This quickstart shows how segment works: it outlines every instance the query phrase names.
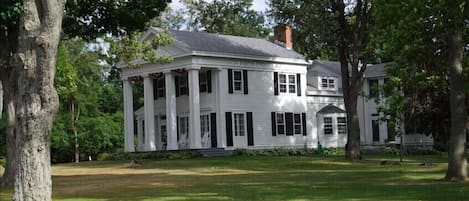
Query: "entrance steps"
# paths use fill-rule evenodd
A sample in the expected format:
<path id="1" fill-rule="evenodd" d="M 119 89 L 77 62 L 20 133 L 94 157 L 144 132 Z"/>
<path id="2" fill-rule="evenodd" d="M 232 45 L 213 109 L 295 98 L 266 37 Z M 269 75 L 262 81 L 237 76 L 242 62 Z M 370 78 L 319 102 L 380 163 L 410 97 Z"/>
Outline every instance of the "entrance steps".
<path id="1" fill-rule="evenodd" d="M 204 157 L 222 157 L 231 156 L 233 155 L 233 151 L 229 150 L 226 150 L 222 148 L 210 148 L 208 149 L 199 149 L 198 152 Z"/>

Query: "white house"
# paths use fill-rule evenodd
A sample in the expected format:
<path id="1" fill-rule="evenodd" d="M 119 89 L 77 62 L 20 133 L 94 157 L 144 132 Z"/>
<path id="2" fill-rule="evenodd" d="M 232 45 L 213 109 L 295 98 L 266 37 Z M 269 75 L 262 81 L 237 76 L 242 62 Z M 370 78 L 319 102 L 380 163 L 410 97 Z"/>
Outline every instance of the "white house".
<path id="1" fill-rule="evenodd" d="M 346 124 L 341 85 L 340 73 L 335 62 L 313 61 L 306 61 L 304 57 L 292 50 L 291 28 L 279 26 L 275 29 L 274 42 L 262 39 L 203 33 L 179 31 L 169 31 L 175 42 L 158 50 L 157 55 L 171 55 L 175 61 L 168 64 L 158 64 L 141 62 L 138 68 L 121 67 L 124 91 L 125 141 L 125 152 L 144 151 L 215 148 L 223 148 L 227 149 L 242 148 L 257 149 L 279 147 L 316 147 L 318 142 L 327 147 L 343 147 L 346 142 Z M 144 106 L 134 112 L 133 106 L 132 83 L 143 81 L 144 89 Z M 364 117 L 362 140 L 364 144 L 372 142 L 368 126 L 375 130 L 376 126 L 369 124 L 367 115 L 374 112 L 367 106 L 360 115 Z M 151 27 L 143 36 L 143 40 L 153 37 L 162 30 Z M 379 144 L 385 143 L 387 132 L 380 132 Z M 380 129 L 386 130 L 386 125 L 380 125 Z"/>

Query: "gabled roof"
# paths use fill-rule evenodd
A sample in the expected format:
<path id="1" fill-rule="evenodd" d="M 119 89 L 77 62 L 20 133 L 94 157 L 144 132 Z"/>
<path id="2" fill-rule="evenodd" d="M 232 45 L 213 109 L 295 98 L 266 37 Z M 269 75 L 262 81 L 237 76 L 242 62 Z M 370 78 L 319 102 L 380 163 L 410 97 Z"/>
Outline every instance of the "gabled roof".
<path id="1" fill-rule="evenodd" d="M 327 69 L 331 74 L 325 75 L 328 76 L 341 76 L 341 67 L 340 62 L 334 61 L 330 61 L 314 60 L 312 64 L 308 67 L 308 73 L 312 72 L 311 73 L 316 75 L 327 74 L 327 72 L 317 72 L 316 70 L 319 65 L 323 68 Z M 365 78 L 375 77 L 386 76 L 386 72 L 385 68 L 395 63 L 391 62 L 386 62 L 388 63 L 373 64 L 369 64 L 366 69 L 364 73 Z M 349 65 L 349 70 L 350 68 L 350 63 Z"/>
<path id="2" fill-rule="evenodd" d="M 318 112 L 318 113 L 323 114 L 341 113 L 346 113 L 346 111 L 331 104 L 328 105 L 324 107 L 319 111 Z"/>
<path id="3" fill-rule="evenodd" d="M 274 57 L 294 59 L 306 59 L 302 55 L 292 50 L 289 50 L 279 45 L 265 39 L 254 38 L 235 36 L 197 32 L 193 32 L 170 30 L 170 35 L 174 38 L 177 45 L 187 49 L 190 51 L 232 55 L 263 57 Z M 155 32 L 159 32 L 163 30 L 154 27 L 150 29 Z"/>

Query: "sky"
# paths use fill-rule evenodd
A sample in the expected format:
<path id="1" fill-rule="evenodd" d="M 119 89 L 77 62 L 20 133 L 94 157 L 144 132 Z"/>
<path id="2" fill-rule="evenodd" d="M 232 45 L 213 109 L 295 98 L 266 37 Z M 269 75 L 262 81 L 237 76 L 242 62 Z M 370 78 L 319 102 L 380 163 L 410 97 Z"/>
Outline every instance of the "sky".
<path id="1" fill-rule="evenodd" d="M 268 0 L 253 0 L 253 6 L 252 6 L 254 10 L 259 11 L 265 11 L 267 7 L 267 3 L 265 2 Z M 182 3 L 181 5 L 180 0 L 172 0 L 171 7 L 173 10 L 177 10 L 181 8 L 182 8 Z"/>

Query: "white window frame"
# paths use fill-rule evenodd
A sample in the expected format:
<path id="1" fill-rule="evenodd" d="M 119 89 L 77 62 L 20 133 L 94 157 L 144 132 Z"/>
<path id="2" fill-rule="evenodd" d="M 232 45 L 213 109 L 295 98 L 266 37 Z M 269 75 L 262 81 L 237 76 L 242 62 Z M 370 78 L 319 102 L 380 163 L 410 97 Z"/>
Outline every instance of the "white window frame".
<path id="1" fill-rule="evenodd" d="M 200 92 L 208 92 L 208 79 L 207 72 L 203 71 L 205 72 L 200 72 L 199 75 L 199 86 Z M 201 78 L 205 78 L 204 80 Z"/>
<path id="2" fill-rule="evenodd" d="M 338 86 L 337 85 L 337 78 L 333 77 L 321 77 L 317 80 L 319 80 L 319 84 L 318 85 L 321 90 L 323 90 L 336 91 Z"/>
<path id="3" fill-rule="evenodd" d="M 156 85 L 157 89 L 157 94 L 154 95 L 157 97 L 165 97 L 165 79 L 163 78 L 159 79 L 157 81 L 157 87 Z"/>
<path id="4" fill-rule="evenodd" d="M 201 115 L 200 116 L 200 122 L 201 126 L 200 124 L 201 132 L 201 137 L 203 136 L 204 132 L 206 132 L 210 133 L 210 115 L 208 114 L 203 114 Z"/>
<path id="5" fill-rule="evenodd" d="M 297 79 L 296 74 L 280 73 L 278 75 L 278 87 L 279 93 L 281 93 L 288 94 L 286 93 L 296 94 L 297 92 Z M 284 82 L 282 82 L 281 76 L 285 76 L 285 78 Z M 290 77 L 293 77 L 293 83 L 290 82 Z M 280 86 L 285 86 L 285 91 L 282 91 L 282 87 Z M 291 87 L 293 88 L 290 88 Z"/>
<path id="6" fill-rule="evenodd" d="M 233 81 L 232 79 L 233 88 L 233 92 L 239 93 L 243 93 L 244 91 L 244 85 L 243 87 L 244 80 L 243 71 L 241 70 L 233 70 L 232 73 Z M 240 74 L 240 78 L 241 78 L 240 80 L 236 80 L 235 76 L 235 72 L 236 73 L 239 72 Z M 236 88 L 236 83 L 239 82 L 240 84 L 240 88 L 238 91 Z"/>
<path id="7" fill-rule="evenodd" d="M 276 132 L 277 136 L 280 135 L 286 135 L 286 122 L 285 113 L 281 112 L 276 112 L 275 116 L 276 128 Z M 279 126 L 283 126 L 283 133 L 279 133 Z M 282 123 L 279 123 L 279 119 L 278 116 L 281 115 L 282 115 Z"/>
<path id="8" fill-rule="evenodd" d="M 303 134 L 303 130 L 302 123 L 303 125 L 302 118 L 302 114 L 300 113 L 293 113 L 293 132 L 295 135 L 299 134 L 299 135 Z M 295 122 L 295 116 L 298 115 L 299 117 L 299 123 Z M 299 132 L 298 134 L 296 131 L 296 126 L 299 126 L 300 127 Z"/>
<path id="9" fill-rule="evenodd" d="M 340 135 L 346 135 L 347 133 L 347 121 L 346 117 L 338 117 L 336 118 L 337 122 L 337 133 Z M 344 122 L 340 122 L 339 119 L 344 119 Z"/>
<path id="10" fill-rule="evenodd" d="M 327 117 L 323 117 L 323 134 L 326 135 L 332 135 L 334 134 L 333 123 L 333 118 L 329 116 L 325 116 Z M 330 133 L 326 133 L 326 129 L 329 130 L 330 128 L 331 132 Z M 326 124 L 326 119 L 330 119 L 330 122 L 327 122 Z"/>
<path id="11" fill-rule="evenodd" d="M 189 116 L 179 116 L 179 135 L 181 135 L 182 137 L 183 131 L 188 134 L 187 135 L 189 138 Z M 186 126 L 186 130 L 184 130 L 182 126 Z M 184 122 L 183 120 L 183 119 L 188 120 Z M 184 123 L 185 123 L 185 125 L 183 124 Z"/>
<path id="12" fill-rule="evenodd" d="M 233 113 L 233 132 L 234 136 L 239 137 L 243 137 L 247 135 L 246 120 L 246 114 L 245 113 L 235 112 L 237 113 Z M 240 115 L 242 115 L 242 118 L 240 119 L 236 119 L 238 118 L 236 117 Z M 242 128 L 241 125 L 241 121 L 242 119 Z"/>
<path id="13" fill-rule="evenodd" d="M 188 95 L 189 93 L 188 83 L 188 79 L 187 75 L 183 75 L 181 76 L 180 76 L 178 80 L 179 90 L 179 94 L 182 95 Z M 186 90 L 185 91 L 182 89 L 186 88 Z M 185 79 L 185 83 L 184 81 Z"/>

